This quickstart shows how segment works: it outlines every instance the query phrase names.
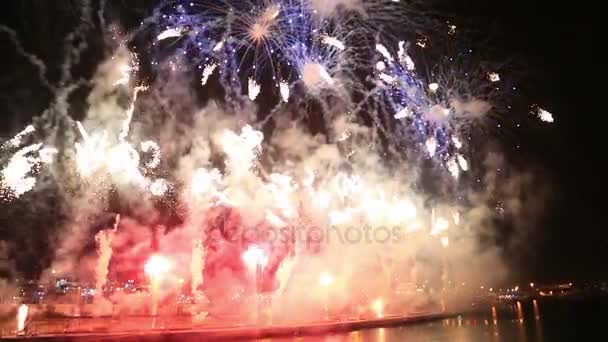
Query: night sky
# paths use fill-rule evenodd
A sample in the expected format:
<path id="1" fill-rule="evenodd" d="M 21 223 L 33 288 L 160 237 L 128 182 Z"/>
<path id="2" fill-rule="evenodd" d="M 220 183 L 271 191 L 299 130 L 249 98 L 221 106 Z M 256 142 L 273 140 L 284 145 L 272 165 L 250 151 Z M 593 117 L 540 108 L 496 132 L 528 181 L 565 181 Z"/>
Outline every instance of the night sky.
<path id="1" fill-rule="evenodd" d="M 603 97 L 598 95 L 604 67 L 594 61 L 604 48 L 602 40 L 593 38 L 598 21 L 591 17 L 592 9 L 561 5 L 554 1 L 485 1 L 479 0 L 435 1 L 433 6 L 459 26 L 474 27 L 479 35 L 491 42 L 493 48 L 524 67 L 516 72 L 523 75 L 520 90 L 528 102 L 537 103 L 552 112 L 556 120 L 552 126 L 539 123 L 515 131 L 513 141 L 521 146 L 512 156 L 515 162 L 540 170 L 543 180 L 551 186 L 545 216 L 527 236 L 525 245 L 507 256 L 520 279 L 556 280 L 608 279 L 608 268 L 603 263 L 608 257 L 608 230 L 603 219 L 605 209 L 603 203 L 605 144 L 601 144 L 604 108 L 600 103 Z M 6 0 L 0 6 L 0 23 L 16 30 L 26 50 L 33 52 L 49 65 L 47 76 L 52 82 L 59 79 L 59 64 L 63 55 L 59 42 L 74 22 L 75 10 L 70 4 L 78 1 Z M 9 137 L 19 131 L 48 106 L 50 95 L 37 79 L 35 69 L 20 59 L 5 33 L 0 33 L 0 136 Z M 125 1 L 109 0 L 111 9 L 108 14 L 135 21 L 152 1 Z M 102 58 L 101 43 L 92 41 L 91 49 L 83 55 L 82 77 L 89 77 L 96 63 Z M 0 239 L 13 240 L 19 223 L 9 226 L 6 220 L 0 220 Z"/>

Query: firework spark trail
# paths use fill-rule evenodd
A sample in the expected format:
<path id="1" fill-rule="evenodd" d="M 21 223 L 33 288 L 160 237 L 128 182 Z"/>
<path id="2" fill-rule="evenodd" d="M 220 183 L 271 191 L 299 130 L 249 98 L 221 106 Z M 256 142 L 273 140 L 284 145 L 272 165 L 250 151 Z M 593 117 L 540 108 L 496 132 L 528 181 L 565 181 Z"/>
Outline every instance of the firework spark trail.
<path id="1" fill-rule="evenodd" d="M 218 65 L 215 63 L 206 65 L 202 73 L 201 82 L 202 85 L 206 85 L 210 76 L 211 76 L 217 67 Z"/>
<path id="2" fill-rule="evenodd" d="M 16 32 L 10 28 L 0 24 L 0 32 L 6 33 L 9 37 L 16 49 L 18 54 L 25 58 L 30 63 L 35 66 L 38 72 L 39 79 L 45 87 L 53 93 L 56 93 L 56 88 L 50 84 L 46 76 L 47 69 L 45 63 L 39 58 L 35 55 L 27 52 L 22 45 L 19 40 Z"/>
<path id="3" fill-rule="evenodd" d="M 108 267 L 112 256 L 112 242 L 113 236 L 116 232 L 120 221 L 120 215 L 116 215 L 114 225 L 112 230 L 102 230 L 95 235 L 95 241 L 97 242 L 98 260 L 96 266 L 95 293 L 100 296 L 103 292 L 103 287 L 107 281 L 107 276 L 109 271 Z"/>

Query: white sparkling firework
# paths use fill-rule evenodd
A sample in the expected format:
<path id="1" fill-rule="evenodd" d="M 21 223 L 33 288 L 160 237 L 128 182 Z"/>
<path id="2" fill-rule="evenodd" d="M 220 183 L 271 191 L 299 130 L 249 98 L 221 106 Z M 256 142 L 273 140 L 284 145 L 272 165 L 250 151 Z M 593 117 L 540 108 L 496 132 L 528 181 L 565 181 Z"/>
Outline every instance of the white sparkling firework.
<path id="1" fill-rule="evenodd" d="M 177 37 L 181 37 L 183 33 L 183 29 L 179 27 L 175 27 L 177 28 L 169 28 L 162 32 L 156 37 L 157 41 L 160 41 L 168 38 Z"/>
<path id="2" fill-rule="evenodd" d="M 492 82 L 496 82 L 500 81 L 500 77 L 498 73 L 494 72 L 489 72 L 487 76 L 489 81 Z"/>
<path id="3" fill-rule="evenodd" d="M 456 148 L 457 149 L 461 149 L 462 147 L 462 143 L 456 136 L 452 136 L 451 139 L 453 143 Z"/>
<path id="4" fill-rule="evenodd" d="M 433 157 L 435 154 L 437 147 L 437 142 L 434 138 L 430 138 L 426 140 L 425 145 L 428 153 L 430 157 Z"/>
<path id="5" fill-rule="evenodd" d="M 407 107 L 405 107 L 394 115 L 395 120 L 396 119 L 400 119 L 413 116 L 412 115 L 412 111 Z"/>
<path id="6" fill-rule="evenodd" d="M 290 90 L 289 85 L 286 81 L 281 81 L 279 84 L 279 89 L 281 97 L 283 101 L 283 102 L 287 103 L 289 99 L 290 94 Z"/>
<path id="7" fill-rule="evenodd" d="M 129 82 L 131 78 L 131 74 L 132 68 L 130 65 L 125 63 L 125 64 L 120 65 L 119 68 L 121 74 L 121 78 L 120 78 L 114 82 L 113 86 L 123 85 L 127 85 Z"/>
<path id="8" fill-rule="evenodd" d="M 260 146 L 263 139 L 263 135 L 261 132 L 254 130 L 251 126 L 247 125 L 242 128 L 240 135 L 237 135 L 233 132 L 229 130 L 224 131 L 221 138 L 222 147 L 228 158 L 226 162 L 229 165 L 240 168 L 238 170 L 247 170 L 251 168 L 254 161 L 257 157 L 260 151 Z"/>
<path id="9" fill-rule="evenodd" d="M 18 147 L 21 143 L 22 138 L 27 135 L 35 131 L 35 129 L 33 125 L 28 125 L 28 126 L 16 135 L 11 139 L 2 145 L 2 148 L 13 147 Z"/>
<path id="10" fill-rule="evenodd" d="M 248 96 L 251 101 L 255 100 L 259 94 L 261 89 L 261 87 L 253 78 L 249 78 L 248 81 Z"/>
<path id="11" fill-rule="evenodd" d="M 155 196 L 159 197 L 164 195 L 168 189 L 169 189 L 170 185 L 165 179 L 160 178 L 155 180 L 150 184 L 149 191 Z"/>
<path id="12" fill-rule="evenodd" d="M 34 188 L 37 179 L 29 174 L 34 171 L 35 172 L 41 161 L 38 157 L 32 156 L 31 154 L 38 152 L 43 145 L 40 143 L 25 147 L 14 154 L 9 161 L 8 165 L 2 170 L 2 187 L 8 189 L 14 197 L 19 197 Z"/>
<path id="13" fill-rule="evenodd" d="M 427 43 L 427 40 L 424 38 L 418 38 L 416 44 L 417 45 L 422 48 L 425 48 Z"/>
<path id="14" fill-rule="evenodd" d="M 334 37 L 325 35 L 324 37 L 323 35 L 322 42 L 325 44 L 329 46 L 332 46 L 340 50 L 341 51 L 345 50 L 345 46 L 343 42 L 342 42 L 338 39 Z"/>
<path id="15" fill-rule="evenodd" d="M 457 26 L 455 25 L 448 25 L 448 34 L 450 35 L 454 35 L 456 32 Z"/>
<path id="16" fill-rule="evenodd" d="M 406 66 L 407 70 L 411 71 L 415 70 L 415 64 L 411 57 L 406 53 L 405 45 L 405 41 L 400 41 L 399 44 L 398 56 L 400 63 Z"/>
<path id="17" fill-rule="evenodd" d="M 447 166 L 448 170 L 453 177 L 453 178 L 458 179 L 458 178 L 460 174 L 460 170 L 457 162 L 455 158 L 450 158 L 447 162 Z"/>
<path id="18" fill-rule="evenodd" d="M 553 123 L 554 122 L 554 118 L 552 114 L 548 111 L 544 109 L 540 108 L 537 108 L 536 111 L 536 115 L 541 121 L 549 123 Z"/>
<path id="19" fill-rule="evenodd" d="M 387 61 L 391 62 L 395 61 L 393 57 L 385 46 L 381 44 L 376 44 L 376 51 L 378 51 Z"/>
<path id="20" fill-rule="evenodd" d="M 213 52 L 217 52 L 221 50 L 222 49 L 224 45 L 224 41 L 223 40 L 219 42 L 214 46 L 213 51 Z"/>
<path id="21" fill-rule="evenodd" d="M 434 93 L 438 90 L 439 86 L 438 83 L 430 83 L 428 86 L 429 90 Z"/>
<path id="22" fill-rule="evenodd" d="M 460 154 L 458 154 L 457 157 L 458 163 L 460 167 L 463 171 L 468 171 L 469 168 L 467 160 Z"/>
<path id="23" fill-rule="evenodd" d="M 201 82 L 201 83 L 203 86 L 207 83 L 209 78 L 213 73 L 217 67 L 218 65 L 215 63 L 207 65 L 206 65 L 202 73 Z"/>

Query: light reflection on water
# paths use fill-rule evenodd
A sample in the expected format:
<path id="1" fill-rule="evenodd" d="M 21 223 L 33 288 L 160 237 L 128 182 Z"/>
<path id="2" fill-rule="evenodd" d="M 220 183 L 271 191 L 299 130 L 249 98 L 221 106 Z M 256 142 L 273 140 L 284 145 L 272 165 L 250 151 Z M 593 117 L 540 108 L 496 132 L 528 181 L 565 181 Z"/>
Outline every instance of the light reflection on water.
<path id="1" fill-rule="evenodd" d="M 309 336 L 294 338 L 272 338 L 272 342 L 296 341 L 309 342 L 340 342 L 344 341 L 363 342 L 367 341 L 378 342 L 406 341 L 459 342 L 496 341 L 550 341 L 543 334 L 543 303 L 536 300 L 531 301 L 519 301 L 509 304 L 491 306 L 472 314 L 430 322 L 392 327 L 369 329 L 331 335 L 317 336 Z"/>

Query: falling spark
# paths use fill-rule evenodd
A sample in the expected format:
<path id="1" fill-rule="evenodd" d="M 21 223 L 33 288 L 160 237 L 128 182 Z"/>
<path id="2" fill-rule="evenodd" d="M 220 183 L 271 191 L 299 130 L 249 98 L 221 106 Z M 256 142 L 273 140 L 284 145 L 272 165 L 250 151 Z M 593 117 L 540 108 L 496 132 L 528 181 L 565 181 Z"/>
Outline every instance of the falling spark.
<path id="1" fill-rule="evenodd" d="M 463 171 L 468 171 L 468 169 L 469 169 L 467 160 L 460 154 L 457 155 L 458 163 L 460 167 Z"/>
<path id="2" fill-rule="evenodd" d="M 427 42 L 426 38 L 418 38 L 416 43 L 419 47 L 424 48 L 426 47 Z"/>
<path id="3" fill-rule="evenodd" d="M 211 64 L 206 66 L 205 67 L 202 73 L 201 83 L 203 86 L 207 83 L 209 78 L 213 73 L 216 68 L 217 68 L 217 64 L 215 63 Z"/>
<path id="4" fill-rule="evenodd" d="M 395 120 L 396 119 L 400 119 L 413 116 L 411 110 L 407 107 L 404 108 L 394 115 Z"/>
<path id="5" fill-rule="evenodd" d="M 175 27 L 177 28 L 170 28 L 162 32 L 156 37 L 157 41 L 160 41 L 169 38 L 182 36 L 184 29 L 179 27 Z"/>
<path id="6" fill-rule="evenodd" d="M 223 40 L 219 42 L 214 46 L 213 51 L 213 52 L 217 52 L 221 50 L 224 44 L 224 41 Z"/>
<path id="7" fill-rule="evenodd" d="M 536 114 L 541 121 L 549 123 L 553 123 L 554 121 L 553 114 L 548 111 L 544 109 L 540 108 L 537 108 L 536 113 Z"/>
<path id="8" fill-rule="evenodd" d="M 348 131 L 344 131 L 344 133 L 343 131 L 338 139 L 339 143 L 340 142 L 347 140 L 350 136 L 350 132 Z"/>
<path id="9" fill-rule="evenodd" d="M 405 42 L 400 40 L 399 44 L 399 48 L 398 55 L 399 61 L 403 64 L 405 64 L 406 68 L 410 71 L 415 70 L 415 64 L 411 57 L 406 53 L 405 48 Z"/>
<path id="10" fill-rule="evenodd" d="M 250 99 L 252 101 L 256 99 L 260 92 L 261 88 L 261 87 L 253 78 L 249 78 L 248 83 L 248 95 Z"/>
<path id="11" fill-rule="evenodd" d="M 425 145 L 429 154 L 430 157 L 433 157 L 435 154 L 437 146 L 437 141 L 433 138 L 429 138 L 425 143 Z"/>
<path id="12" fill-rule="evenodd" d="M 428 86 L 430 91 L 434 93 L 435 92 L 437 91 L 439 87 L 438 83 L 430 83 Z"/>
<path id="13" fill-rule="evenodd" d="M 334 37 L 325 35 L 322 39 L 322 42 L 327 45 L 332 46 L 342 51 L 345 50 L 345 45 L 341 41 Z"/>
<path id="14" fill-rule="evenodd" d="M 448 34 L 450 35 L 454 35 L 456 32 L 457 26 L 455 25 L 448 25 Z"/>
<path id="15" fill-rule="evenodd" d="M 290 93 L 289 84 L 285 81 L 281 81 L 279 85 L 280 94 L 282 99 L 285 103 L 287 103 L 289 98 Z"/>
<path id="16" fill-rule="evenodd" d="M 454 144 L 454 145 L 456 148 L 457 149 L 461 149 L 462 147 L 462 143 L 456 136 L 452 136 L 451 139 Z"/>
<path id="17" fill-rule="evenodd" d="M 448 160 L 447 165 L 448 170 L 455 179 L 457 179 L 459 176 L 460 170 L 458 166 L 458 164 L 455 158 L 452 158 Z"/>
<path id="18" fill-rule="evenodd" d="M 496 82 L 500 81 L 500 77 L 498 73 L 494 72 L 490 72 L 489 74 L 488 72 L 488 78 L 490 82 Z"/>
<path id="19" fill-rule="evenodd" d="M 390 62 L 391 62 L 394 60 L 393 58 L 386 47 L 381 44 L 376 44 L 376 51 L 378 51 L 384 58 Z"/>

